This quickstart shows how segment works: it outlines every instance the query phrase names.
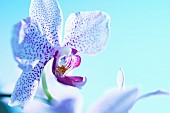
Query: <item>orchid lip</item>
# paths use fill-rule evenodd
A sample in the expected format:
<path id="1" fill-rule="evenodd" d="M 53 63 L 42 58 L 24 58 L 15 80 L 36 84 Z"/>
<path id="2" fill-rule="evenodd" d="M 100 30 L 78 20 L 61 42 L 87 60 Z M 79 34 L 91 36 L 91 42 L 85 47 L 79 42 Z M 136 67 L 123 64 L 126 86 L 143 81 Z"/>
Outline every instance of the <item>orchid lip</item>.
<path id="1" fill-rule="evenodd" d="M 71 53 L 70 55 L 60 54 L 58 56 L 58 52 L 54 57 L 54 58 L 52 70 L 53 73 L 56 77 L 58 82 L 59 82 L 66 85 L 73 86 L 79 88 L 80 88 L 85 84 L 87 80 L 86 81 L 86 77 L 78 76 L 69 76 L 67 75 L 71 75 L 72 70 L 77 67 L 79 67 L 79 66 L 81 62 L 81 57 L 78 55 L 76 55 L 77 51 L 78 50 L 72 49 L 70 53 Z M 66 48 L 63 50 L 68 51 L 68 49 Z M 61 53 L 65 53 L 67 52 L 63 52 Z"/>
<path id="2" fill-rule="evenodd" d="M 87 81 L 86 77 L 78 76 L 55 76 L 57 77 L 57 81 L 63 84 L 75 87 L 80 88 L 85 85 L 86 81 Z"/>

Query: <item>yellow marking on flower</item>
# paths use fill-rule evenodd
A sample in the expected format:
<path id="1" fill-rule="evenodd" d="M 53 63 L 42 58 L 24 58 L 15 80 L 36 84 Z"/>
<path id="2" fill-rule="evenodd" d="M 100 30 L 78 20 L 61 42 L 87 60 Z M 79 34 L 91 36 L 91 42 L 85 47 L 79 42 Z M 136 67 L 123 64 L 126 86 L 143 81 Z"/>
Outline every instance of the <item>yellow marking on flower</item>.
<path id="1" fill-rule="evenodd" d="M 64 66 L 62 64 L 61 68 L 59 65 L 56 70 L 59 74 L 61 77 L 68 69 Z"/>

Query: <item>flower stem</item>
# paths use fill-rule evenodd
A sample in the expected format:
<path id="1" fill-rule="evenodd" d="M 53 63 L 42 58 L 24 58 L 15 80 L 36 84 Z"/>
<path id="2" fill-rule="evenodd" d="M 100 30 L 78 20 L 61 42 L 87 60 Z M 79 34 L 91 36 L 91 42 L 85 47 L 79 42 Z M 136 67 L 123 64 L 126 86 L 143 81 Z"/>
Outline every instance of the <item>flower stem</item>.
<path id="1" fill-rule="evenodd" d="M 48 89 L 46 81 L 45 73 L 43 71 L 42 76 L 42 85 L 44 92 L 47 97 L 49 101 L 53 100 L 53 98 L 49 92 Z"/>
<path id="2" fill-rule="evenodd" d="M 11 94 L 0 94 L 0 98 L 3 97 L 11 97 Z"/>

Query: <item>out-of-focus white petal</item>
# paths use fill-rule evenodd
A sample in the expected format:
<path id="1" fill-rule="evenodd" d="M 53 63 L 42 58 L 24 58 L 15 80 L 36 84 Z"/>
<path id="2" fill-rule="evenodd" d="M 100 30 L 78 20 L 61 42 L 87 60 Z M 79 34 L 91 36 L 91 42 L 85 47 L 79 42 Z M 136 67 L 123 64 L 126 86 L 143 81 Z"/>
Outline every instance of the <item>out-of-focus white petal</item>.
<path id="1" fill-rule="evenodd" d="M 83 103 L 83 97 L 80 92 L 79 89 L 69 86 L 67 87 L 63 87 L 63 85 L 59 84 L 57 85 L 55 85 L 57 86 L 52 88 L 50 87 L 51 94 L 53 94 L 54 98 L 56 98 L 59 102 L 58 107 L 57 105 L 55 109 L 59 109 L 56 111 L 61 111 L 58 113 L 82 113 Z M 63 111 L 64 111 L 65 109 L 65 112 L 60 112 Z M 70 112 L 73 111 L 75 112 Z M 60 109 L 62 110 L 59 110 Z"/>
<path id="2" fill-rule="evenodd" d="M 65 99 L 60 102 L 56 101 L 57 100 L 52 100 L 50 103 L 48 102 L 37 99 L 36 99 L 31 103 L 30 103 L 25 107 L 23 111 L 24 111 L 24 113 L 81 113 L 80 111 L 78 112 L 77 111 L 75 108 L 75 101 L 77 101 L 73 98 L 69 98 Z"/>
<path id="3" fill-rule="evenodd" d="M 109 22 L 110 20 L 109 15 L 103 12 L 97 11 L 88 11 L 86 12 L 79 12 L 70 14 L 67 20 L 66 21 L 65 28 L 64 45 L 68 46 L 77 50 L 78 51 L 88 55 L 94 55 L 98 53 L 102 50 L 103 50 L 106 44 L 108 38 L 109 32 Z"/>
<path id="4" fill-rule="evenodd" d="M 142 99 L 145 98 L 152 96 L 159 95 L 165 95 L 170 96 L 170 92 L 165 91 L 161 90 L 159 90 L 147 93 L 141 96 L 139 96 L 138 91 L 139 93 L 139 89 L 135 87 L 124 87 L 124 88 L 120 90 L 124 85 L 124 73 L 122 69 L 120 69 L 118 73 L 117 82 L 119 88 L 115 89 L 111 89 L 105 93 L 103 97 L 99 100 L 91 107 L 87 113 L 130 113 L 130 111 L 133 106 L 137 101 Z"/>
<path id="5" fill-rule="evenodd" d="M 41 100 L 37 99 L 35 99 L 32 103 L 26 104 L 28 105 L 24 107 L 23 112 L 24 113 L 52 113 L 51 110 L 52 110 L 52 106 L 50 106 L 50 105 L 46 103 Z M 58 113 L 57 111 L 56 113 Z"/>
<path id="6" fill-rule="evenodd" d="M 76 107 L 75 109 L 75 102 L 76 102 L 75 98 L 67 98 L 65 99 L 60 102 L 54 102 L 56 101 L 52 102 L 52 109 L 48 112 L 53 113 L 80 113 L 82 112 L 77 112 L 76 108 L 77 109 Z"/>
<path id="7" fill-rule="evenodd" d="M 151 96 L 164 95 L 170 96 L 170 92 L 165 91 L 161 90 L 157 90 L 157 91 L 150 92 L 142 95 L 137 99 L 140 100 L 144 98 L 150 97 Z"/>
<path id="8" fill-rule="evenodd" d="M 91 108 L 88 112 L 89 113 L 128 113 L 128 112 L 132 107 L 136 101 L 136 100 L 138 96 L 138 88 L 130 87 L 131 88 L 127 88 L 123 90 L 117 89 L 112 89 L 110 90 L 105 94 L 104 95 L 98 102 L 97 100 L 97 103 L 93 106 Z"/>
<path id="9" fill-rule="evenodd" d="M 119 89 L 122 89 L 124 87 L 125 83 L 125 81 L 124 72 L 122 68 L 120 68 L 119 72 L 118 70 L 117 80 L 117 84 Z"/>
<path id="10" fill-rule="evenodd" d="M 39 27 L 42 32 L 42 34 L 46 36 L 46 37 L 50 44 L 54 46 L 52 47 L 60 46 L 60 45 L 62 38 L 62 20 L 63 22 L 62 12 L 58 3 L 57 0 L 31 0 L 31 2 L 29 12 L 30 16 L 34 18 L 39 23 Z"/>

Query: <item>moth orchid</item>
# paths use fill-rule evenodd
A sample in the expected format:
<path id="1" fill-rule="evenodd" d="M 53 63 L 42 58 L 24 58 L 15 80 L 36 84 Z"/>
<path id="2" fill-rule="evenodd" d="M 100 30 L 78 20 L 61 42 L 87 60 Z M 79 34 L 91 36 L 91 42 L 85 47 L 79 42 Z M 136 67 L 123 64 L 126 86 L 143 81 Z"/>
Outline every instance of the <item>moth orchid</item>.
<path id="1" fill-rule="evenodd" d="M 125 79 L 123 69 L 121 69 L 118 71 L 117 82 L 118 88 L 113 88 L 105 92 L 105 93 L 102 98 L 101 98 L 89 109 L 87 113 L 130 113 L 131 110 L 135 103 L 144 98 L 145 98 L 156 95 L 166 95 L 170 96 L 170 93 L 162 90 L 153 91 L 143 95 L 139 95 L 139 88 L 135 87 L 126 87 L 124 86 L 125 82 Z"/>
<path id="2" fill-rule="evenodd" d="M 58 3 L 56 0 L 31 0 L 29 12 L 29 17 L 21 21 L 14 26 L 12 38 L 12 45 L 14 57 L 18 64 L 18 65 L 23 71 L 18 80 L 16 84 L 9 103 L 10 106 L 20 106 L 22 107 L 31 100 L 32 100 L 36 92 L 41 76 L 44 67 L 50 59 L 54 59 L 52 68 L 52 72 L 60 83 L 80 88 L 86 83 L 86 78 L 81 76 L 67 76 L 73 69 L 79 66 L 81 62 L 81 57 L 77 54 L 80 52 L 86 55 L 95 55 L 105 48 L 109 33 L 109 17 L 106 13 L 98 11 L 93 11 L 79 12 L 70 14 L 67 20 L 66 19 L 64 40 L 62 43 L 62 33 L 63 19 L 62 12 Z"/>

